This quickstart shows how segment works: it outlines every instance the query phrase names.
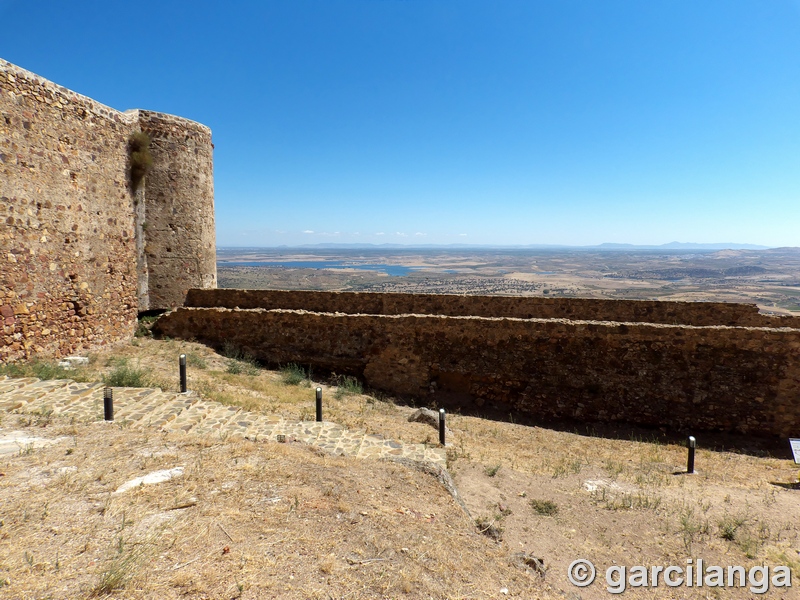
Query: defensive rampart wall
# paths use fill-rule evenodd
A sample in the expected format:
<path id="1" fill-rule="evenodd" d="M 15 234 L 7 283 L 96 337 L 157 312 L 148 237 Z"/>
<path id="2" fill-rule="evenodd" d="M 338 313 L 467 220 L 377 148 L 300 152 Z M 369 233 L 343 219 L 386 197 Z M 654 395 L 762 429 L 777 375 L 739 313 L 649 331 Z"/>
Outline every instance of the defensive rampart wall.
<path id="1" fill-rule="evenodd" d="M 157 321 L 156 333 L 179 338 L 193 338 L 219 348 L 228 341 L 270 365 L 296 363 L 332 372 L 358 376 L 375 389 L 444 406 L 501 410 L 540 419 L 552 418 L 591 421 L 618 421 L 648 426 L 666 426 L 678 431 L 714 430 L 761 434 L 800 435 L 800 329 L 755 327 L 703 326 L 581 320 L 408 314 L 350 314 L 277 309 L 180 308 Z"/>
<path id="2" fill-rule="evenodd" d="M 137 311 L 179 306 L 188 288 L 216 285 L 210 129 L 185 119 L 139 110 L 119 112 L 0 59 L 0 314 L 2 318 L 0 361 L 42 354 L 58 356 L 129 338 L 135 330 Z M 152 137 L 153 168 L 134 195 L 129 177 L 129 136 L 142 129 Z"/>
<path id="3" fill-rule="evenodd" d="M 454 316 L 507 317 L 517 318 L 568 319 L 706 326 L 717 325 L 760 327 L 792 327 L 800 329 L 800 317 L 774 317 L 760 314 L 756 305 L 730 303 L 639 301 L 571 298 L 549 298 L 427 294 L 327 292 L 223 289 L 194 289 L 189 291 L 184 306 L 203 307 L 288 309 L 335 313 L 387 315 L 423 314 Z"/>

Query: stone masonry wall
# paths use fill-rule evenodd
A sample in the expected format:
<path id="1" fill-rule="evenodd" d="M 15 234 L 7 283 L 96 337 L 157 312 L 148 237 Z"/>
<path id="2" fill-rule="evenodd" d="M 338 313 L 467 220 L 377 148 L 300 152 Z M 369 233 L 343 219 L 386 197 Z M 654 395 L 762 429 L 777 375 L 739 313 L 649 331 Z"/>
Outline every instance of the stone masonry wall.
<path id="1" fill-rule="evenodd" d="M 216 287 L 216 260 L 212 146 L 210 129 L 200 124 L 173 116 L 139 110 L 139 125 L 151 138 L 150 148 L 155 164 L 146 177 L 144 187 L 145 211 L 141 227 L 148 275 L 147 282 L 148 289 L 139 310 L 171 308 L 182 305 L 189 288 Z"/>
<path id="2" fill-rule="evenodd" d="M 174 117 L 143 111 L 119 112 L 0 59 L 0 325 L 0 362 L 38 355 L 59 356 L 130 338 L 135 328 L 138 309 L 175 307 L 190 286 L 216 285 L 210 131 L 203 126 Z M 128 180 L 128 137 L 146 124 L 156 137 L 154 174 L 134 198 Z M 143 252 L 148 244 L 136 227 L 145 217 L 143 203 L 149 203 L 149 217 L 154 221 L 152 267 L 138 260 L 137 241 Z M 166 244 L 162 222 L 186 233 L 179 244 Z M 161 249 L 169 257 L 168 247 L 180 261 L 162 260 Z M 148 287 L 157 291 L 154 302 L 149 299 Z"/>
<path id="3" fill-rule="evenodd" d="M 558 318 L 607 321 L 697 325 L 720 325 L 766 327 L 789 327 L 800 328 L 800 317 L 773 317 L 759 314 L 756 305 L 727 303 L 642 301 L 564 298 L 547 298 L 385 293 L 289 291 L 223 289 L 189 290 L 185 306 L 202 307 L 289 309 L 336 313 L 389 315 L 412 314 L 553 319 Z"/>
<path id="4" fill-rule="evenodd" d="M 227 341 L 269 364 L 297 363 L 337 373 L 359 376 L 371 387 L 398 395 L 435 401 L 440 405 L 497 409 L 538 418 L 566 418 L 665 426 L 681 431 L 706 429 L 761 434 L 800 435 L 800 329 L 676 325 L 557 319 L 530 319 L 410 315 L 339 314 L 284 310 L 204 308 L 180 308 L 157 321 L 155 332 L 173 337 L 195 339 L 219 347 Z"/>
<path id="5" fill-rule="evenodd" d="M 126 176 L 126 144 L 133 124 L 122 114 L 0 60 L 0 276 L 0 309 L 3 319 L 3 335 L 0 339 L 0 360 L 14 359 L 40 353 L 59 355 L 126 338 L 133 333 L 137 311 L 136 294 L 134 224 Z"/>

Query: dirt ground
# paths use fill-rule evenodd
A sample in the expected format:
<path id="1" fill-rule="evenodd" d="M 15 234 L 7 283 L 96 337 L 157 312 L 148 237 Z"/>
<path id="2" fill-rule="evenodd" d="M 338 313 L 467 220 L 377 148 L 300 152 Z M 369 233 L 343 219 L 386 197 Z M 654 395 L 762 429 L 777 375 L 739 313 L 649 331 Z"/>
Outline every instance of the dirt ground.
<path id="1" fill-rule="evenodd" d="M 61 442 L 39 449 L 24 448 L 0 462 L 0 598 L 68 598 L 91 597 L 138 598 L 497 598 L 504 587 L 523 597 L 541 597 L 546 585 L 507 562 L 503 547 L 478 532 L 464 512 L 433 477 L 394 463 L 332 457 L 290 444 L 197 440 L 187 436 L 129 431 L 117 424 L 72 425 L 55 422 L 22 428 L 31 435 L 62 438 Z M 184 474 L 164 483 L 140 486 L 123 493 L 114 493 L 125 482 L 150 472 L 184 467 Z"/>
<path id="2" fill-rule="evenodd" d="M 685 566 L 703 558 L 704 565 L 790 567 L 793 588 L 773 588 L 765 597 L 800 598 L 800 489 L 794 489 L 799 469 L 782 453 L 770 455 L 749 439 L 727 440 L 725 447 L 740 446 L 738 451 L 710 450 L 710 438 L 698 434 L 697 474 L 685 475 L 686 449 L 658 431 L 630 437 L 587 434 L 455 414 L 448 416 L 448 468 L 470 513 L 466 514 L 432 476 L 397 464 L 324 455 L 295 444 L 237 442 L 127 430 L 119 424 L 70 424 L 44 417 L 3 416 L 0 430 L 15 429 L 62 440 L 50 447 L 24 447 L 0 460 L 0 597 L 19 598 L 108 596 L 122 598 L 593 598 L 610 597 L 604 575 L 610 566 Z M 141 339 L 94 356 L 83 376 L 96 379 L 118 367 L 121 361 L 142 369 L 166 388 L 177 386 L 177 354 L 190 356 L 190 386 L 212 399 L 290 418 L 313 415 L 313 389 L 318 385 L 325 389 L 325 418 L 394 439 L 435 444 L 437 432 L 428 425 L 406 421 L 413 408 L 384 397 L 351 392 L 338 394 L 335 382 L 310 379 L 294 385 L 279 371 L 230 372 L 230 360 L 197 343 Z M 627 589 L 626 598 L 761 598 L 746 587 L 664 587 L 663 578 L 659 588 Z M 184 474 L 168 482 L 113 494 L 124 481 L 153 471 L 184 466 Z M 583 589 L 570 584 L 566 568 L 579 557 L 595 563 L 597 580 Z"/>

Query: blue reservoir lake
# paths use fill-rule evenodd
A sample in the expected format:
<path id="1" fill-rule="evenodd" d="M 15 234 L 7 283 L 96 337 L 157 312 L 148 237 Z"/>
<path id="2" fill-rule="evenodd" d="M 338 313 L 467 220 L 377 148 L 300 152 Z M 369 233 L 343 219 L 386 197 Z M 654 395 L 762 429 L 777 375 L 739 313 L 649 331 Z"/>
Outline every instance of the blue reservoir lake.
<path id="1" fill-rule="evenodd" d="M 234 266 L 265 267 L 300 268 L 321 269 L 352 269 L 372 271 L 382 271 L 391 276 L 403 276 L 407 275 L 411 272 L 419 269 L 419 267 L 409 267 L 401 265 L 375 264 L 355 264 L 338 261 L 238 261 L 234 262 L 219 262 L 217 266 L 236 267 Z"/>

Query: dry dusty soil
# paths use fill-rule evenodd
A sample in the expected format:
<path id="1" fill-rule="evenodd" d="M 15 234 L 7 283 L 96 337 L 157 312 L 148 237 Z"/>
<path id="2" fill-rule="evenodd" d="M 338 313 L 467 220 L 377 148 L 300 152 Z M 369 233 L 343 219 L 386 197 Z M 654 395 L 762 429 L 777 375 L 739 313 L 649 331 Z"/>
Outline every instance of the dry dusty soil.
<path id="1" fill-rule="evenodd" d="M 800 489 L 795 489 L 798 469 L 785 454 L 768 455 L 741 438 L 738 451 L 712 450 L 701 433 L 696 475 L 685 475 L 686 450 L 658 431 L 628 440 L 452 414 L 448 420 L 448 466 L 469 516 L 433 476 L 399 463 L 330 456 L 300 444 L 242 441 L 128 429 L 121 423 L 68 423 L 46 415 L 5 414 L 0 422 L 0 437 L 13 431 L 56 441 L 49 445 L 26 444 L 0 457 L 0 597 L 5 598 L 531 598 L 608 599 L 605 571 L 611 566 L 687 566 L 703 559 L 705 566 L 789 567 L 793 587 L 774 587 L 762 596 L 745 587 L 665 587 L 663 575 L 658 588 L 626 586 L 628 598 L 800 598 Z M 338 394 L 333 381 L 293 381 L 283 372 L 237 366 L 200 344 L 143 338 L 92 357 L 92 365 L 78 376 L 97 379 L 122 368 L 138 369 L 166 388 L 176 385 L 175 359 L 182 351 L 190 356 L 190 386 L 211 399 L 293 419 L 313 414 L 313 387 L 325 387 L 326 419 L 402 441 L 435 443 L 436 431 L 428 425 L 406 421 L 413 408 L 351 388 Z M 597 580 L 587 588 L 574 587 L 567 577 L 567 565 L 581 557 L 597 565 Z M 179 467 L 184 471 L 169 481 L 115 493 L 123 483 L 154 471 Z"/>

